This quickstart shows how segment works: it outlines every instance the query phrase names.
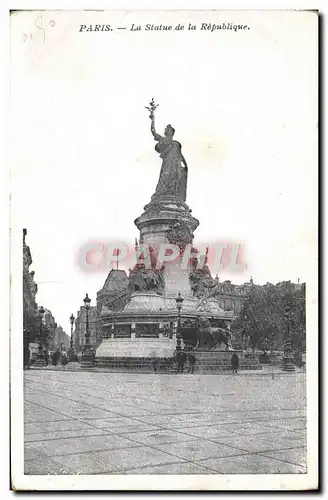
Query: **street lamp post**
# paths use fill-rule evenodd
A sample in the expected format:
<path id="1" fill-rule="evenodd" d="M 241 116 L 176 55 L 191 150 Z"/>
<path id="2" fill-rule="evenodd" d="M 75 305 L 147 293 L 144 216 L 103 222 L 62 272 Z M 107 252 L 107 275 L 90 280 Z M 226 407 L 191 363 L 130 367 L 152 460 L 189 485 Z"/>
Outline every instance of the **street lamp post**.
<path id="1" fill-rule="evenodd" d="M 285 313 L 284 315 L 286 324 L 285 333 L 285 340 L 288 340 L 290 337 L 290 323 L 289 325 L 290 319 L 290 307 L 288 306 L 287 305 L 285 309 Z"/>
<path id="2" fill-rule="evenodd" d="M 282 369 L 285 371 L 295 371 L 294 357 L 293 355 L 292 344 L 290 336 L 290 308 L 288 305 L 285 309 L 285 319 L 286 325 L 285 332 L 284 349 Z"/>
<path id="3" fill-rule="evenodd" d="M 85 341 L 85 345 L 83 349 L 81 361 L 81 368 L 85 369 L 89 369 L 93 367 L 92 354 L 90 349 L 90 345 L 89 341 L 90 337 L 89 326 L 89 311 L 91 300 L 88 296 L 88 294 L 87 293 L 85 299 L 84 297 L 84 301 L 86 316 L 86 326 Z"/>
<path id="4" fill-rule="evenodd" d="M 247 332 L 244 328 L 244 349 L 246 353 L 247 351 Z"/>
<path id="5" fill-rule="evenodd" d="M 178 311 L 178 319 L 177 338 L 177 343 L 176 350 L 179 351 L 181 350 L 181 313 L 182 305 L 184 300 L 181 296 L 181 294 L 182 293 L 178 292 L 178 295 L 175 299 Z"/>
<path id="6" fill-rule="evenodd" d="M 46 357 L 44 351 L 44 344 L 42 322 L 45 311 L 42 305 L 39 309 L 40 328 L 39 333 L 38 351 L 36 359 L 35 366 L 39 367 L 43 367 L 47 366 Z"/>
<path id="7" fill-rule="evenodd" d="M 56 334 L 57 326 L 58 326 L 56 322 L 54 322 L 53 325 L 53 348 L 56 348 L 57 347 L 56 338 Z"/>
<path id="8" fill-rule="evenodd" d="M 75 318 L 73 314 L 73 312 L 70 317 L 71 331 L 70 348 L 69 357 L 69 361 L 74 362 L 78 361 L 77 360 L 77 355 L 75 351 L 75 349 L 73 337 L 73 329 Z"/>
<path id="9" fill-rule="evenodd" d="M 244 323 L 243 327 L 244 347 L 245 352 L 247 352 L 247 323 L 246 325 L 247 320 L 247 316 L 248 315 L 244 314 Z"/>

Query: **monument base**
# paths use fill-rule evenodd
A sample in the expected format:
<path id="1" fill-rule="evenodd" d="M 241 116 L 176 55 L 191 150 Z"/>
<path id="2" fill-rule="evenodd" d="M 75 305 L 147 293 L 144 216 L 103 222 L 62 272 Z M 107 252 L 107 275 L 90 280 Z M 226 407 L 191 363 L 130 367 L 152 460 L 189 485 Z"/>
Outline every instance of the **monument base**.
<path id="1" fill-rule="evenodd" d="M 176 338 L 171 339 L 167 337 L 163 338 L 141 338 L 115 339 L 105 338 L 97 349 L 96 354 L 97 362 L 97 366 L 100 366 L 105 358 L 153 358 L 168 358 L 173 356 L 176 346 Z"/>
<path id="2" fill-rule="evenodd" d="M 84 369 L 88 370 L 92 368 L 93 368 L 94 364 L 93 363 L 93 359 L 91 351 L 88 349 L 83 351 L 81 359 L 81 368 Z"/>
<path id="3" fill-rule="evenodd" d="M 39 350 L 36 357 L 35 366 L 37 367 L 41 367 L 43 368 L 47 366 L 48 365 L 44 352 L 40 352 Z"/>
<path id="4" fill-rule="evenodd" d="M 244 351 L 240 350 L 215 350 L 207 351 L 195 350 L 191 352 L 196 357 L 195 371 L 202 373 L 225 371 L 232 371 L 231 358 L 233 353 L 237 354 L 239 359 L 238 370 L 261 370 L 262 368 L 257 357 L 253 356 L 249 357 L 245 355 Z"/>
<path id="5" fill-rule="evenodd" d="M 104 339 L 102 343 L 98 348 L 96 354 L 96 359 L 97 367 L 107 368 L 130 369 L 146 368 L 152 371 L 152 363 L 154 359 L 161 360 L 167 359 L 173 357 L 176 346 L 176 339 L 152 339 L 138 338 L 136 339 Z M 231 359 L 233 352 L 237 353 L 239 360 L 238 370 L 246 370 L 261 370 L 262 368 L 256 356 L 245 356 L 245 352 L 241 350 L 234 351 L 218 350 L 209 351 L 193 350 L 192 354 L 196 357 L 195 372 L 202 373 L 212 373 L 232 370 Z"/>

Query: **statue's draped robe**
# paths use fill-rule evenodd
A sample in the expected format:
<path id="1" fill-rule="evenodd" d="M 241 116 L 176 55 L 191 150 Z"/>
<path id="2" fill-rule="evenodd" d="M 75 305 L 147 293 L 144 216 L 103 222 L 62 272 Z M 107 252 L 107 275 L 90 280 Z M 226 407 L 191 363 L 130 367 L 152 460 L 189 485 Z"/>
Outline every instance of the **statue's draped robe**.
<path id="1" fill-rule="evenodd" d="M 181 166 L 181 144 L 174 140 L 157 135 L 156 139 L 158 142 L 155 147 L 155 149 L 163 160 L 159 179 L 154 196 L 155 198 L 163 196 L 172 196 L 183 202 L 187 201 L 186 200 L 187 176 L 187 169 Z"/>

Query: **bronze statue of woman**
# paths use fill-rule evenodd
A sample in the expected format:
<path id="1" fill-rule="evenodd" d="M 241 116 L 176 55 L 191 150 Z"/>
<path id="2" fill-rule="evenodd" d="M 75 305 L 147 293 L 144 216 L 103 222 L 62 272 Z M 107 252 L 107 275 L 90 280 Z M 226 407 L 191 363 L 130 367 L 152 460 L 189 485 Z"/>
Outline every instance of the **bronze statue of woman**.
<path id="1" fill-rule="evenodd" d="M 151 127 L 151 131 L 154 138 L 157 142 L 155 149 L 163 160 L 159 178 L 155 193 L 151 199 L 154 199 L 165 196 L 173 197 L 180 201 L 185 202 L 186 198 L 187 181 L 188 169 L 186 161 L 181 151 L 181 144 L 173 139 L 175 131 L 171 125 L 167 125 L 164 132 L 164 137 L 157 133 L 155 129 L 155 119 L 154 112 L 157 106 L 152 99 L 148 110 L 150 111 Z"/>

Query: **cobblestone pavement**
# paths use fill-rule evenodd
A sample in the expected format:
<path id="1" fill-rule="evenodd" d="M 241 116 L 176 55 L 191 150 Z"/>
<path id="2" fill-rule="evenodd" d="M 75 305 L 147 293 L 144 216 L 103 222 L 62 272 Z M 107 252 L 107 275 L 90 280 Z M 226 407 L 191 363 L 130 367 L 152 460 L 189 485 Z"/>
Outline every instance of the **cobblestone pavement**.
<path id="1" fill-rule="evenodd" d="M 279 474 L 306 473 L 306 422 L 305 373 L 276 374 L 274 378 L 262 373 L 254 374 L 184 375 L 74 372 L 38 370 L 24 372 L 25 426 L 25 474 L 228 474 L 275 473 Z"/>

